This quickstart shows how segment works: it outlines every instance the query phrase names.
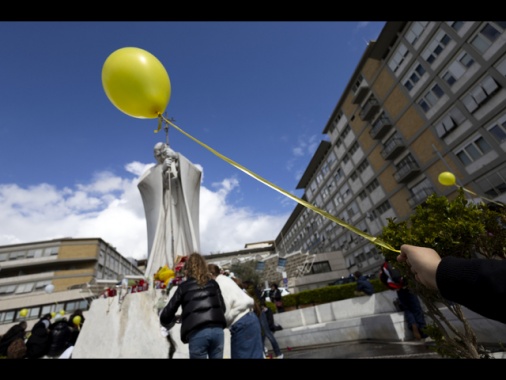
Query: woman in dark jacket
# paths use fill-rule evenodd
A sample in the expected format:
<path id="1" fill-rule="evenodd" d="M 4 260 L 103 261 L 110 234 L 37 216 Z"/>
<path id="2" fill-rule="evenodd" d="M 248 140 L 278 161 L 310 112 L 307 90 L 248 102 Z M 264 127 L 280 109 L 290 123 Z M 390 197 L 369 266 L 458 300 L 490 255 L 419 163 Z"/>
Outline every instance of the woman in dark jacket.
<path id="1" fill-rule="evenodd" d="M 12 326 L 0 339 L 0 356 L 7 356 L 7 350 L 11 343 L 20 338 L 24 340 L 26 332 L 27 325 L 27 321 L 22 321 L 17 324 Z"/>
<path id="2" fill-rule="evenodd" d="M 28 339 L 26 343 L 27 349 L 27 353 L 26 357 L 29 359 L 36 359 L 41 358 L 47 354 L 49 350 L 50 339 L 49 332 L 44 323 L 37 322 L 31 330 L 31 334 Z"/>
<path id="3" fill-rule="evenodd" d="M 55 322 L 49 326 L 50 339 L 50 343 L 49 350 L 46 356 L 55 357 L 59 357 L 69 346 L 71 338 L 71 329 L 66 318 L 59 318 Z"/>
<path id="4" fill-rule="evenodd" d="M 218 283 L 210 277 L 206 261 L 199 253 L 193 253 L 188 257 L 184 269 L 187 280 L 180 284 L 166 306 L 160 314 L 160 324 L 166 328 L 170 329 L 176 319 L 176 314 L 180 306 L 182 307 L 181 323 L 181 342 L 189 344 L 189 357 L 197 359 L 222 359 L 224 350 L 224 330 L 226 326 L 225 311 L 225 304 Z"/>

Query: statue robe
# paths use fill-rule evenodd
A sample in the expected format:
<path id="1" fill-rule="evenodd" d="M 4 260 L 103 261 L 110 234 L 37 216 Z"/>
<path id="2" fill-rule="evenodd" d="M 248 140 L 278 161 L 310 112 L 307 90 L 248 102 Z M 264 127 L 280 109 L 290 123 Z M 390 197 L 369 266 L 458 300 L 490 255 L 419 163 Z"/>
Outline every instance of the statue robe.
<path id="1" fill-rule="evenodd" d="M 138 186 L 143 202 L 147 224 L 148 258 L 145 276 L 150 279 L 159 269 L 165 265 L 172 269 L 177 256 L 187 256 L 192 253 L 200 251 L 199 218 L 199 206 L 201 171 L 182 155 L 178 153 L 178 176 L 170 178 L 170 185 L 164 188 L 163 169 L 163 164 L 158 164 L 146 171 L 139 180 Z"/>

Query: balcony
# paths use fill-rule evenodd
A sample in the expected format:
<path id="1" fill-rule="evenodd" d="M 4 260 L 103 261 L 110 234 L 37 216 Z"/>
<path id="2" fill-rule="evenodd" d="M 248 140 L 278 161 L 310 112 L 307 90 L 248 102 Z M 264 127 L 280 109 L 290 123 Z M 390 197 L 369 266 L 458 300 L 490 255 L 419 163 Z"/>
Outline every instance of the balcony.
<path id="1" fill-rule="evenodd" d="M 424 188 L 419 191 L 410 198 L 407 200 L 410 207 L 414 208 L 419 205 L 423 203 L 427 198 L 435 192 L 433 187 L 429 187 L 428 188 Z"/>
<path id="2" fill-rule="evenodd" d="M 359 114 L 363 121 L 370 121 L 376 114 L 379 110 L 380 106 L 375 98 L 371 97 L 366 103 L 362 109 Z"/>
<path id="3" fill-rule="evenodd" d="M 389 119 L 385 117 L 380 117 L 372 126 L 372 128 L 369 133 L 373 139 L 378 139 L 383 137 L 390 129 L 392 125 Z"/>
<path id="4" fill-rule="evenodd" d="M 385 159 L 392 159 L 396 157 L 405 147 L 405 145 L 402 139 L 398 137 L 395 137 L 395 138 L 388 140 L 383 149 L 381 152 L 382 157 Z"/>
<path id="5" fill-rule="evenodd" d="M 420 172 L 420 169 L 418 165 L 414 162 L 409 162 L 404 165 L 397 170 L 398 171 L 394 173 L 394 177 L 398 183 L 405 182 L 409 181 L 411 179 Z"/>
<path id="6" fill-rule="evenodd" d="M 369 87 L 367 84 L 363 83 L 362 83 L 355 93 L 353 98 L 352 101 L 353 104 L 359 104 L 363 101 L 365 97 L 368 93 L 369 91 Z"/>

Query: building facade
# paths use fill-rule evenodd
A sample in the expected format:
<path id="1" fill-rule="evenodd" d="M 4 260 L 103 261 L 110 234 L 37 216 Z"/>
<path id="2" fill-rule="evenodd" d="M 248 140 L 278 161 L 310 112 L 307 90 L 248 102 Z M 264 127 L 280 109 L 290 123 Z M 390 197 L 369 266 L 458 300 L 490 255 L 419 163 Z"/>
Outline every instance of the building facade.
<path id="1" fill-rule="evenodd" d="M 63 310 L 65 314 L 71 314 L 75 309 L 88 310 L 92 299 L 99 295 L 107 284 L 113 284 L 126 275 L 143 275 L 136 262 L 125 258 L 111 245 L 99 238 L 82 238 L 78 239 L 64 238 L 30 243 L 0 246 L 0 335 L 22 319 L 28 322 L 29 328 L 42 316 L 47 313 L 57 313 Z M 24 318 L 20 313 L 24 308 L 28 311 Z"/>
<path id="2" fill-rule="evenodd" d="M 323 130 L 324 137 L 296 188 L 305 190 L 302 199 L 373 237 L 380 233 L 390 217 L 398 221 L 407 220 L 417 206 L 422 204 L 431 193 L 451 197 L 458 191 L 458 186 L 444 186 L 437 181 L 440 172 L 449 171 L 455 174 L 458 184 L 489 200 L 506 202 L 506 22 L 479 21 L 415 22 L 387 22 L 376 41 L 370 42 Z M 305 251 L 312 253 L 342 252 L 349 273 L 359 270 L 365 274 L 376 274 L 383 259 L 380 250 L 369 240 L 305 207 L 297 205 L 276 239 L 276 246 L 284 248 L 286 252 Z"/>

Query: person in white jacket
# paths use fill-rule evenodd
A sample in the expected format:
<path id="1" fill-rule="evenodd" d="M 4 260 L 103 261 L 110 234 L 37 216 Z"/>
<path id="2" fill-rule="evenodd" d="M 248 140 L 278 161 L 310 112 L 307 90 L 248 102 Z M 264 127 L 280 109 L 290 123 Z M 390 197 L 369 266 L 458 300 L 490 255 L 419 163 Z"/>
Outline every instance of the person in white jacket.
<path id="1" fill-rule="evenodd" d="M 262 331 L 259 320 L 253 310 L 254 306 L 254 300 L 237 285 L 234 280 L 222 274 L 220 268 L 215 264 L 208 264 L 208 268 L 211 275 L 219 285 L 226 307 L 225 317 L 227 322 L 227 326 L 230 332 L 231 340 L 231 359 L 265 359 L 263 347 Z"/>

